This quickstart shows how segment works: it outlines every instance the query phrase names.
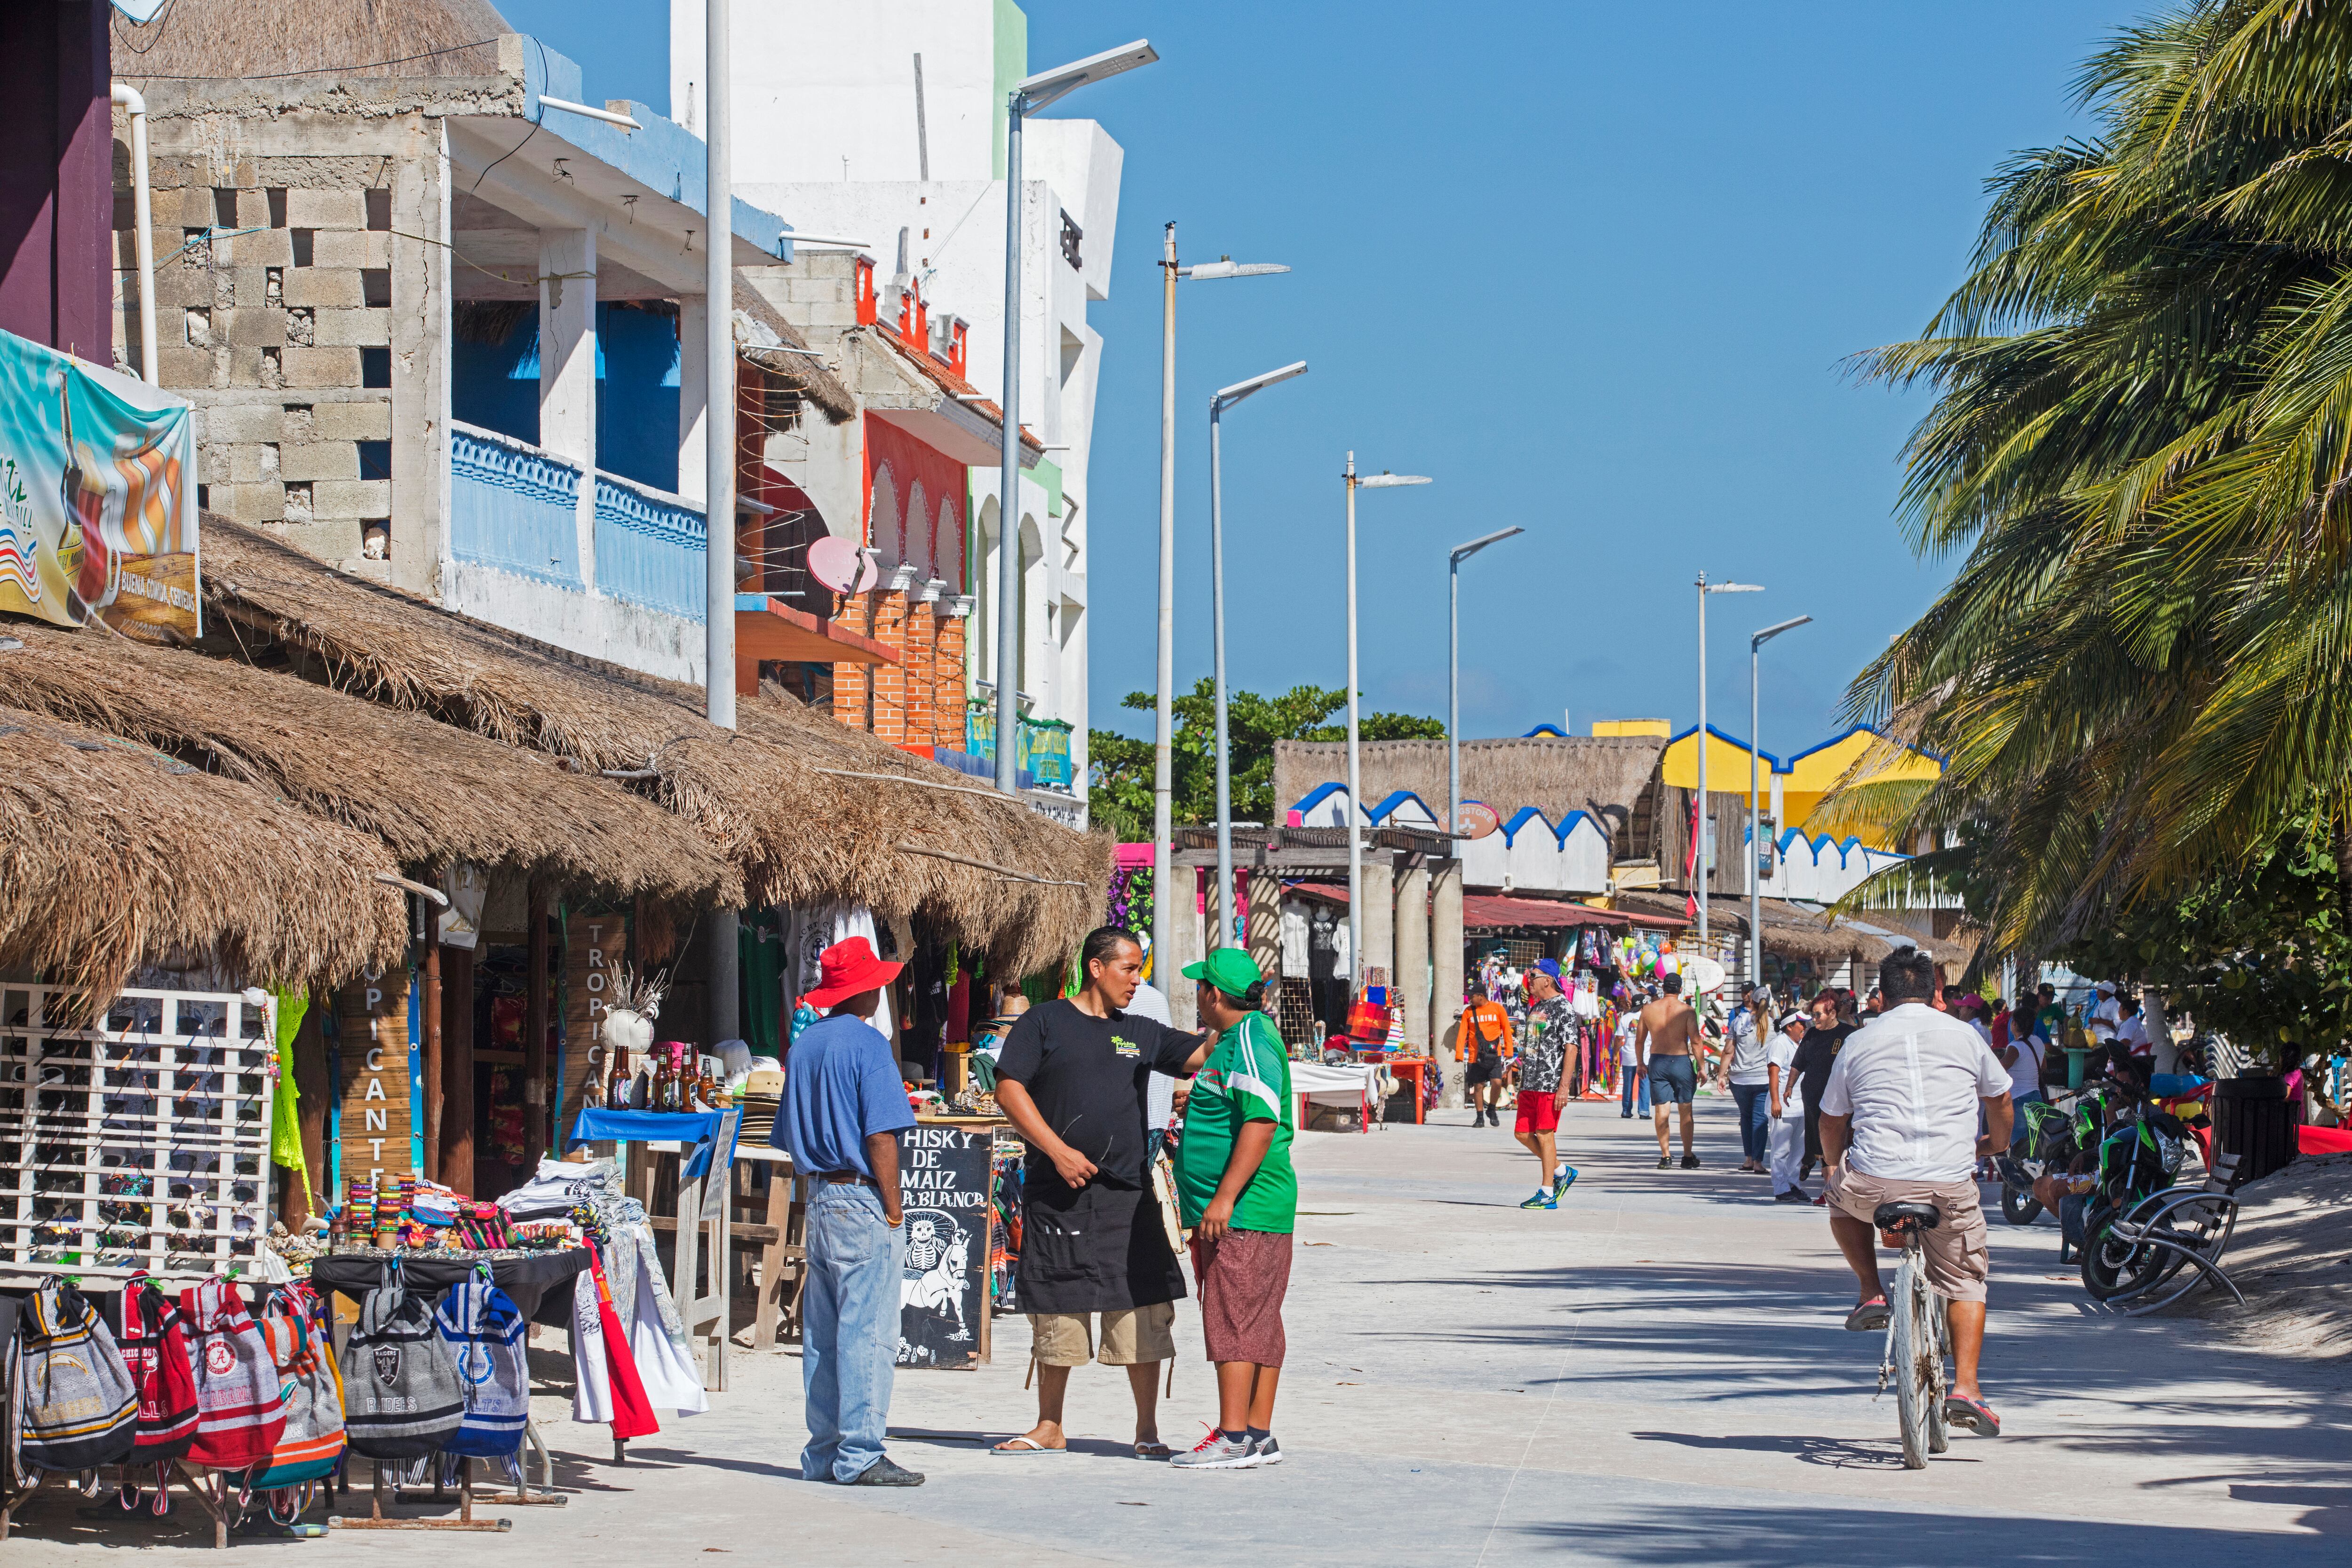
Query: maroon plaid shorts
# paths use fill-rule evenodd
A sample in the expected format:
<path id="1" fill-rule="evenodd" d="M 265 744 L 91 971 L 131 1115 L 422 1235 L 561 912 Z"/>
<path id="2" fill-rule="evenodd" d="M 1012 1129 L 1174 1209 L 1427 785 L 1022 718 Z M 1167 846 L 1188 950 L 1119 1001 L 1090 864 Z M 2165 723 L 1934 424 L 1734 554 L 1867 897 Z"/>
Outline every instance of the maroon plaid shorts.
<path id="1" fill-rule="evenodd" d="M 1239 1362 L 1279 1368 L 1286 1348 L 1281 1313 L 1292 1262 L 1293 1237 L 1287 1233 L 1231 1229 L 1217 1242 L 1194 1239 L 1192 1246 L 1207 1355 L 1213 1363 Z"/>

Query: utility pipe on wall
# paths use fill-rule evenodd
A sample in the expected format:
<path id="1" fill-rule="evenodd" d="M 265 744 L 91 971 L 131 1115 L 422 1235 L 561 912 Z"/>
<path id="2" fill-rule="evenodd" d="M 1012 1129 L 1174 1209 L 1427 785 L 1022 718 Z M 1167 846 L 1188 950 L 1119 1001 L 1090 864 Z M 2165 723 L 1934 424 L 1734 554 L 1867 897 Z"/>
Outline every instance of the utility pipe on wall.
<path id="1" fill-rule="evenodd" d="M 158 385 L 158 353 L 155 319 L 152 217 L 152 196 L 146 104 L 139 90 L 119 80 L 112 84 L 111 100 L 127 109 L 131 133 L 131 165 L 134 200 L 135 249 L 139 278 L 139 305 L 141 378 L 150 385 Z"/>

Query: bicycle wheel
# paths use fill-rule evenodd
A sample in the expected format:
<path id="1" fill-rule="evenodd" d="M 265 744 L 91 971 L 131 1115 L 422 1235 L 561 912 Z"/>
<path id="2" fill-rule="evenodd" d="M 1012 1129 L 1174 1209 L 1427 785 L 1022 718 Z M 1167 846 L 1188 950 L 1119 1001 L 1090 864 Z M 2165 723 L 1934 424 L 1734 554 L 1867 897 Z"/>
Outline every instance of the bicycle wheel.
<path id="1" fill-rule="evenodd" d="M 2015 1187 L 2004 1182 L 2001 1195 L 2001 1207 L 2005 1219 L 2012 1226 L 2031 1226 L 2042 1211 L 2042 1206 L 2029 1189 Z"/>
<path id="2" fill-rule="evenodd" d="M 1931 1290 L 1924 1291 L 1927 1313 L 1933 1328 L 1932 1343 L 1936 1348 L 1931 1361 L 1932 1381 L 1927 1391 L 1928 1409 L 1928 1449 L 1931 1454 L 1944 1454 L 1949 1448 L 1948 1426 L 1945 1414 L 1945 1400 L 1950 1386 L 1947 1369 L 1951 1351 L 1948 1313 L 1945 1301 Z"/>
<path id="3" fill-rule="evenodd" d="M 1906 1469 L 1925 1469 L 1930 1451 L 1928 1420 L 1933 1382 L 1927 1369 L 1936 1354 L 1933 1326 L 1925 1309 L 1925 1291 L 1912 1257 L 1907 1253 L 1898 1270 L 1891 1318 L 1893 1381 L 1895 1388 L 1903 1459 Z"/>

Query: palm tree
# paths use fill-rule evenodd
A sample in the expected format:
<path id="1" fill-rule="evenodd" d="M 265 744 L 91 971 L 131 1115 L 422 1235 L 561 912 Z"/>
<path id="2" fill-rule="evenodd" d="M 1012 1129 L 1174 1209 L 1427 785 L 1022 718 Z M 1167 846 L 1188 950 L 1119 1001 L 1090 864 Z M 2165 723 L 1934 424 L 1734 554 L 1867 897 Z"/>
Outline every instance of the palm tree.
<path id="1" fill-rule="evenodd" d="M 2352 5 L 2341 0 L 2207 0 L 2123 33 L 2086 66 L 2078 87 L 2099 128 L 2091 140 L 2022 154 L 1998 173 L 1970 274 L 1919 338 L 1863 357 L 1866 375 L 1937 388 L 1938 401 L 1907 443 L 1903 511 L 1915 549 L 1966 555 L 1951 586 L 1850 688 L 1848 712 L 1946 753 L 1944 778 L 1926 791 L 1860 787 L 1839 804 L 1844 814 L 1969 837 L 1968 859 L 1997 943 L 2011 949 L 2065 939 L 2115 899 L 2181 884 L 2267 841 L 2317 795 L 2338 843 L 2352 843 Z"/>

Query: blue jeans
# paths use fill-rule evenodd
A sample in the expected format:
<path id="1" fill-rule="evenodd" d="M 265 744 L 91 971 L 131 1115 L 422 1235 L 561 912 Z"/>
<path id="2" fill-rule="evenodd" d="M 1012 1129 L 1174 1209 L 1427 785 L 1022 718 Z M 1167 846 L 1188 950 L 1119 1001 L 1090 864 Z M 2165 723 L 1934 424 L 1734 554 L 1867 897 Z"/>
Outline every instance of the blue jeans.
<path id="1" fill-rule="evenodd" d="M 1637 1064 L 1624 1063 L 1620 1067 L 1621 1087 L 1621 1106 L 1626 1114 L 1649 1115 L 1650 1101 L 1647 1075 Z"/>
<path id="2" fill-rule="evenodd" d="M 1741 1084 L 1735 1082 L 1730 1085 L 1738 1117 L 1744 1159 L 1760 1162 L 1766 1158 L 1769 1149 L 1769 1100 L 1768 1084 Z"/>
<path id="3" fill-rule="evenodd" d="M 882 1458 L 898 1343 L 904 1233 L 887 1226 L 876 1189 L 860 1184 L 814 1182 L 806 1218 L 808 1281 L 803 1298 L 803 1364 L 808 1442 L 802 1454 L 802 1476 L 808 1480 L 851 1481 Z"/>

